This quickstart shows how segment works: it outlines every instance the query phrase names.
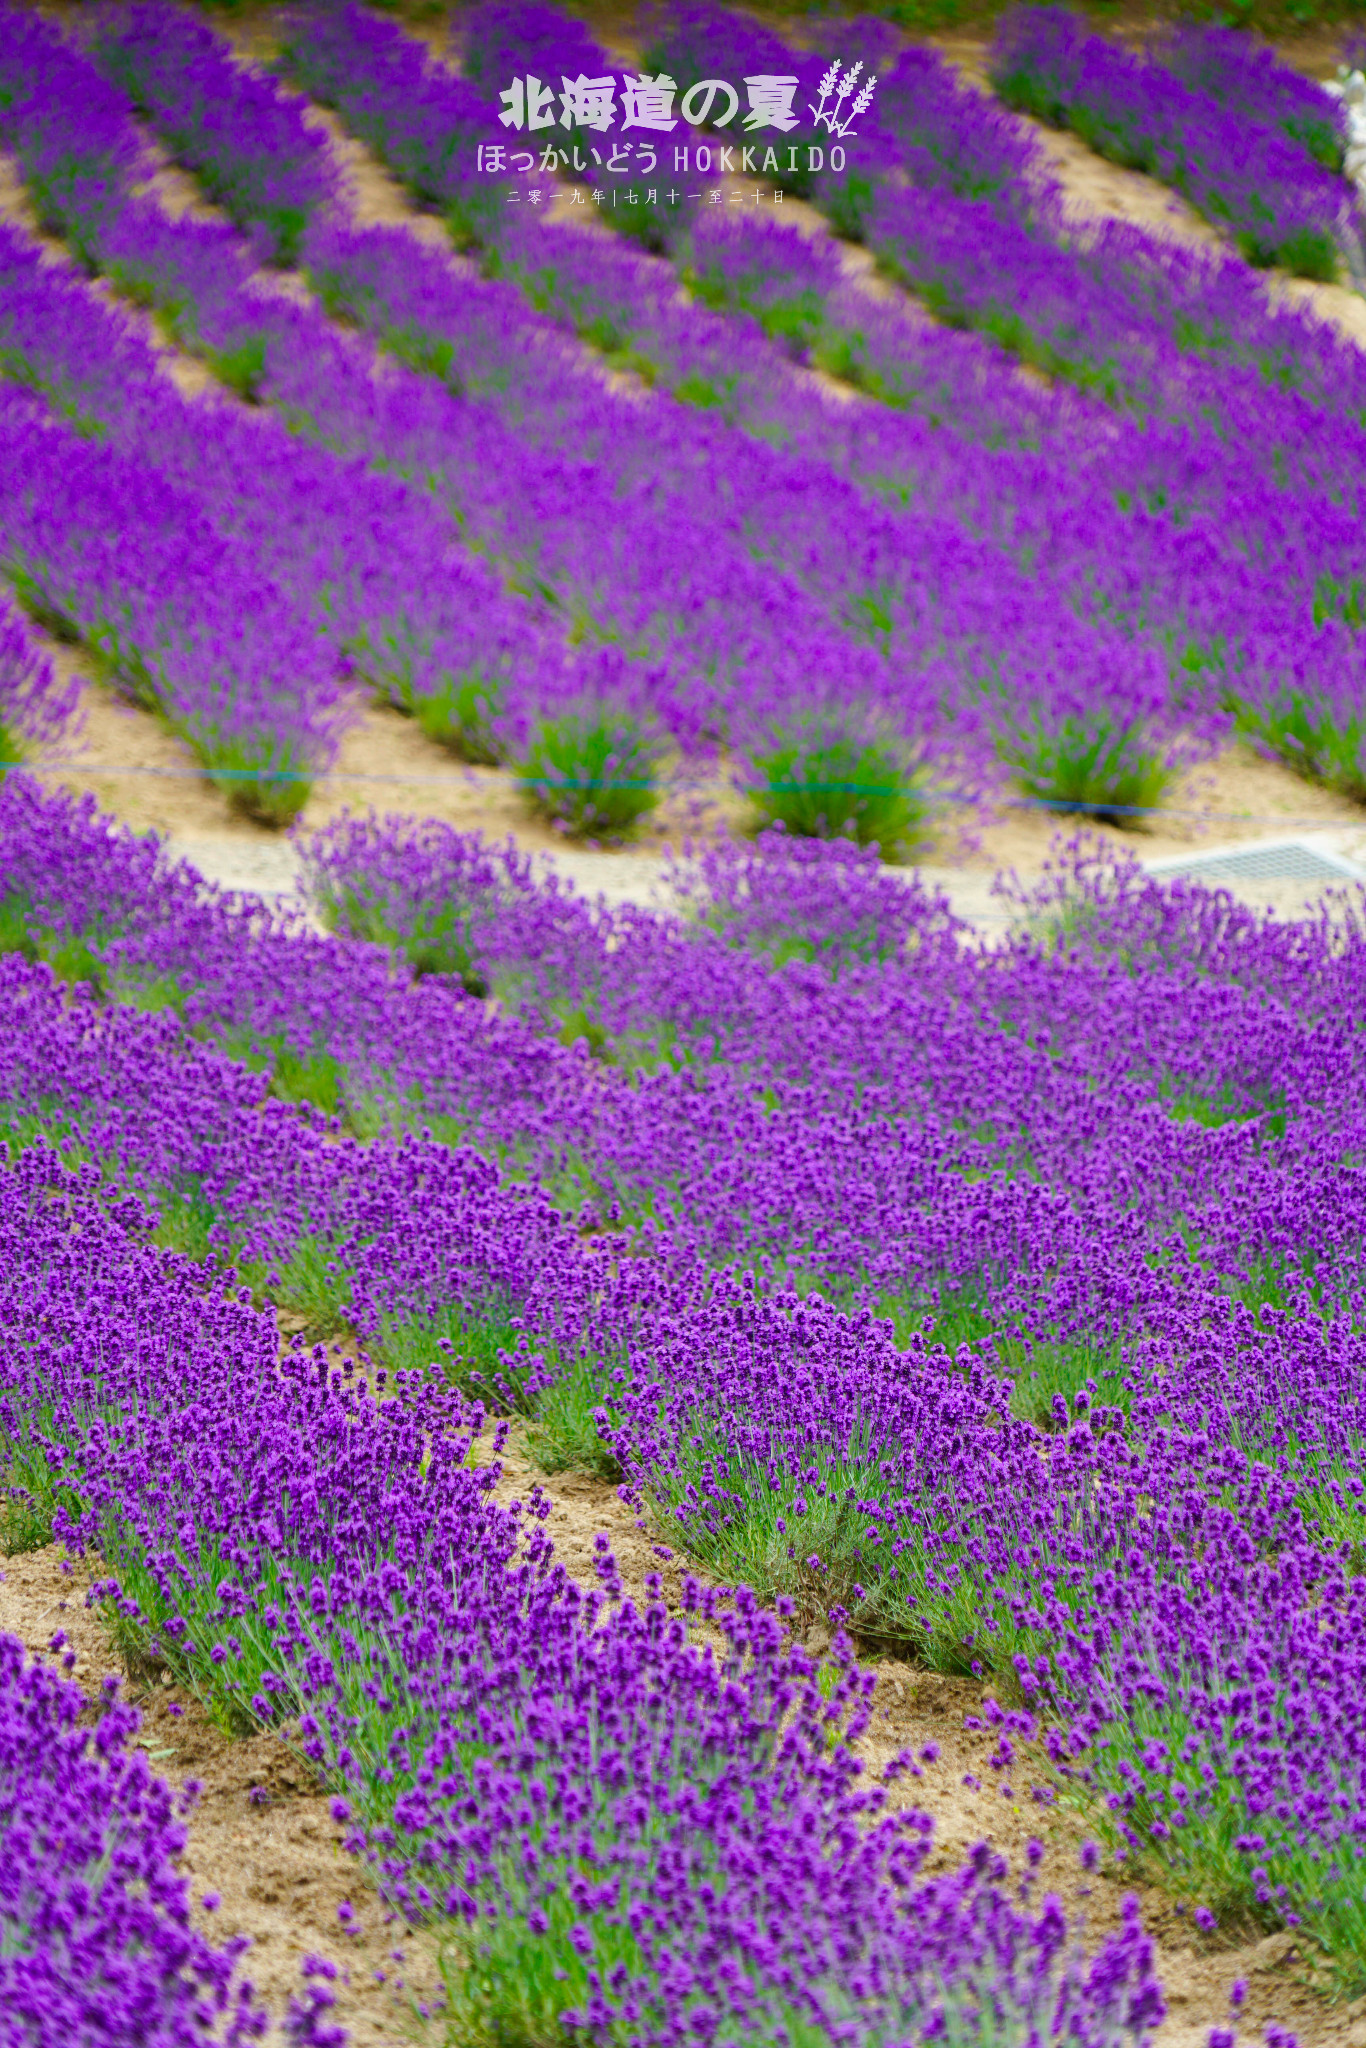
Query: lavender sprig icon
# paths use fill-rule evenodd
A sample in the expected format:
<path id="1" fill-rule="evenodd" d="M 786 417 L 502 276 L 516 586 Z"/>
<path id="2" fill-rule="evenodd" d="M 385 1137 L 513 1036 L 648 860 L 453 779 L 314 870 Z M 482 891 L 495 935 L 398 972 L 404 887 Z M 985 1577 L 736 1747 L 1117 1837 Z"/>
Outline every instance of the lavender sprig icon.
<path id="1" fill-rule="evenodd" d="M 857 94 L 847 112 L 842 114 L 844 102 L 854 90 L 863 65 L 860 59 L 841 75 L 841 60 L 836 58 L 820 81 L 820 104 L 809 107 L 817 125 L 825 125 L 829 136 L 842 138 L 851 133 L 853 121 L 863 113 L 871 102 L 877 83 L 876 75 L 870 76 Z M 833 92 L 833 103 L 827 105 Z"/>

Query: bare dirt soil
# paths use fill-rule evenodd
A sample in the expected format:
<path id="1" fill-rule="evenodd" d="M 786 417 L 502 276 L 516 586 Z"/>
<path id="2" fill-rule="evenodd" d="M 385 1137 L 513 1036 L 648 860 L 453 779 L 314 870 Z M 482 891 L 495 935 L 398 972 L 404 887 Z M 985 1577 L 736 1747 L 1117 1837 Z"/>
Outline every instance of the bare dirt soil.
<path id="1" fill-rule="evenodd" d="M 136 831 L 155 830 L 176 839 L 214 839 L 246 845 L 279 845 L 280 834 L 241 815 L 199 770 L 189 749 L 152 714 L 126 703 L 92 672 L 86 656 L 46 638 L 44 645 L 59 669 L 79 675 L 82 730 L 32 764 L 41 782 L 95 795 L 101 806 Z M 511 835 L 527 850 L 552 852 L 565 846 L 563 835 L 531 811 L 510 770 L 468 766 L 431 740 L 406 716 L 387 706 L 364 703 L 342 743 L 334 770 L 318 778 L 300 819 L 303 830 L 316 829 L 345 812 L 377 810 L 414 818 L 431 818 L 501 839 Z M 661 845 L 703 831 L 742 810 L 725 777 L 679 772 L 639 843 Z"/>

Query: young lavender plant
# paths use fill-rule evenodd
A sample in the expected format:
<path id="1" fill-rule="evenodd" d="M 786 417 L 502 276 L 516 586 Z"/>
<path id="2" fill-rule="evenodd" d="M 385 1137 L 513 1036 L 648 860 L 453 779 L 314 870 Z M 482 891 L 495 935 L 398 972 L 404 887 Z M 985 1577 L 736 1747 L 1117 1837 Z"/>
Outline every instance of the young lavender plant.
<path id="1" fill-rule="evenodd" d="M 536 810 L 574 837 L 621 836 L 636 827 L 660 802 L 656 751 L 638 719 L 602 706 L 541 719 L 515 770 L 524 794 Z"/>

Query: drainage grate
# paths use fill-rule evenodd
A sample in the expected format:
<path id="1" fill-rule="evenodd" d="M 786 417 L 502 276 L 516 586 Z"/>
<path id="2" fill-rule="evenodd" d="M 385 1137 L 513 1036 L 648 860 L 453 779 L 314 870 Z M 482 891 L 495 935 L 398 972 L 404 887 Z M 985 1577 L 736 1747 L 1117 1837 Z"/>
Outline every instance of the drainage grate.
<path id="1" fill-rule="evenodd" d="M 1366 873 L 1352 863 L 1294 840 L 1274 845 L 1152 864 L 1150 871 L 1159 878 L 1187 877 L 1214 881 L 1285 881 L 1309 884 L 1341 883 L 1366 880 Z"/>

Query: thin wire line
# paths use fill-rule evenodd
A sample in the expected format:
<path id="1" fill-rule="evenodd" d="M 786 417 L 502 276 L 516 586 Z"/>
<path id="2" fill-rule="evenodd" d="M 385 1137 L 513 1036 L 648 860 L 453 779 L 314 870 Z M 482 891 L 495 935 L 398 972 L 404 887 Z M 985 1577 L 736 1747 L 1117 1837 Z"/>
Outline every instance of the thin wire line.
<path id="1" fill-rule="evenodd" d="M 39 762 L 0 763 L 0 782 L 7 773 L 77 773 L 87 775 L 141 775 L 174 779 L 264 782 L 268 784 L 350 782 L 402 787 L 477 787 L 473 773 L 399 774 L 370 771 L 322 770 L 308 774 L 283 771 L 118 764 L 59 759 Z M 1001 807 L 1061 814 L 1176 818 L 1274 825 L 1288 829 L 1356 829 L 1358 821 L 1158 805 L 1146 806 L 1010 795 L 1000 800 Z M 884 795 L 897 793 L 884 785 L 814 784 L 753 785 L 753 793 L 854 794 Z M 625 791 L 658 787 L 654 783 L 596 780 L 578 782 L 515 776 L 515 788 L 545 787 L 572 792 L 602 788 Z M 927 807 L 949 809 L 972 808 L 972 799 L 937 794 L 923 799 Z M 1366 830 L 1366 810 L 1359 822 L 1359 829 Z"/>

